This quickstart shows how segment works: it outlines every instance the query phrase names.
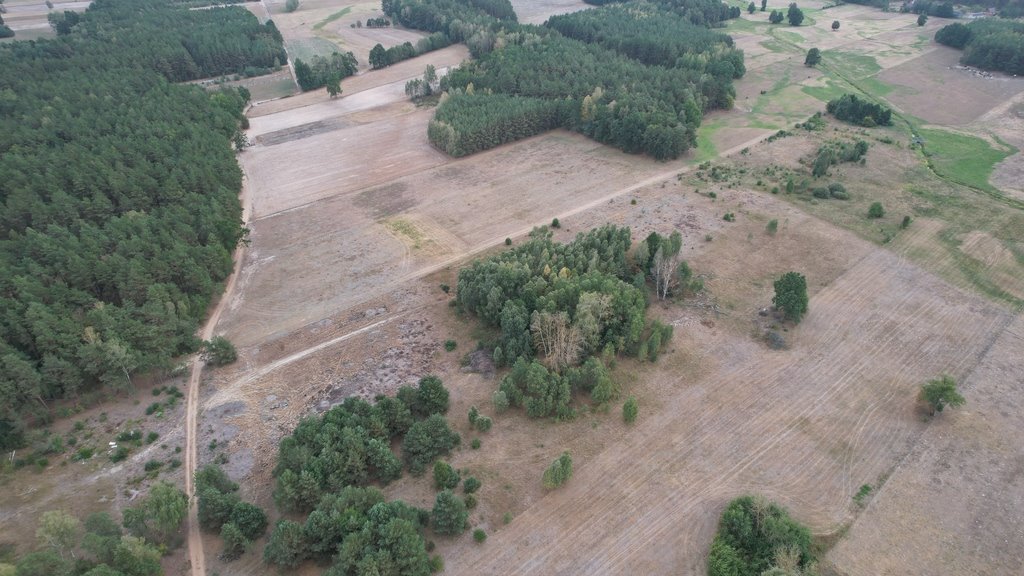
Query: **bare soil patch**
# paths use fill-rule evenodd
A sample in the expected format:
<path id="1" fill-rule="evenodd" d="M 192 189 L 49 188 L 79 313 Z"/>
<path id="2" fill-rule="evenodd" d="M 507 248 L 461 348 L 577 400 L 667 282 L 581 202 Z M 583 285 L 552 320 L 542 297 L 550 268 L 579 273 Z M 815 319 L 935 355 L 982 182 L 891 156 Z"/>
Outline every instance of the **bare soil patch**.
<path id="1" fill-rule="evenodd" d="M 932 123 L 958 126 L 968 124 L 1001 103 L 1024 91 L 1024 78 L 1014 78 L 998 75 L 983 77 L 968 70 L 958 69 L 961 52 L 947 47 L 939 47 L 917 58 L 881 72 L 877 77 L 886 83 L 904 88 L 886 97 L 906 112 Z"/>

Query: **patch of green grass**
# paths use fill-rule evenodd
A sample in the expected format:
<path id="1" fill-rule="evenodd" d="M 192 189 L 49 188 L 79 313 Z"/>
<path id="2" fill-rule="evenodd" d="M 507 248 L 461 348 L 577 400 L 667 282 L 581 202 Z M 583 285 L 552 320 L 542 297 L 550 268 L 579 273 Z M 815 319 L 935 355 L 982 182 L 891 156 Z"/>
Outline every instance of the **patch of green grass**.
<path id="1" fill-rule="evenodd" d="M 314 31 L 318 31 L 328 24 L 348 14 L 351 10 L 351 6 L 350 6 L 332 14 L 323 20 L 314 25 L 313 28 Z"/>
<path id="2" fill-rule="evenodd" d="M 822 52 L 822 62 L 827 67 L 834 67 L 842 71 L 843 76 L 855 79 L 863 79 L 874 75 L 881 71 L 881 67 L 877 62 L 875 58 L 870 56 L 835 50 L 826 50 Z"/>
<path id="3" fill-rule="evenodd" d="M 805 93 L 823 102 L 838 98 L 848 91 L 839 86 L 832 78 L 825 78 L 826 86 L 804 86 L 800 89 Z"/>
<path id="4" fill-rule="evenodd" d="M 327 57 L 334 52 L 340 51 L 337 45 L 329 41 L 322 38 L 299 38 L 301 39 L 286 40 L 287 51 L 294 61 L 300 59 L 306 62 L 311 61 L 313 57 L 318 55 Z"/>
<path id="5" fill-rule="evenodd" d="M 703 123 L 698 129 L 697 134 L 697 144 L 692 161 L 694 163 L 700 163 L 717 156 L 717 149 L 712 139 L 716 132 L 725 126 L 723 120 L 715 120 Z"/>
<path id="6" fill-rule="evenodd" d="M 935 171 L 946 179 L 990 192 L 998 192 L 988 181 L 995 165 L 1016 152 L 1016 149 L 999 141 L 1006 146 L 1002 149 L 994 148 L 983 139 L 938 129 L 918 129 L 918 134 L 924 141 L 924 149 Z"/>

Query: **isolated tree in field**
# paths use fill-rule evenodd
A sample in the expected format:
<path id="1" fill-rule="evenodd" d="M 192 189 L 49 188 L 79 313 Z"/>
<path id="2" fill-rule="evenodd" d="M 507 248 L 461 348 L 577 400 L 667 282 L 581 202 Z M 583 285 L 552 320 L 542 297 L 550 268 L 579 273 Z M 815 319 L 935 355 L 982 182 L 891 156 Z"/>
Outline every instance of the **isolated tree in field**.
<path id="1" fill-rule="evenodd" d="M 805 66 L 812 67 L 816 66 L 821 60 L 821 51 L 817 48 L 812 48 L 808 50 L 805 59 Z"/>
<path id="2" fill-rule="evenodd" d="M 775 295 L 772 303 L 778 308 L 784 311 L 786 318 L 798 324 L 802 317 L 808 310 L 808 301 L 806 279 L 803 275 L 796 272 L 787 272 L 778 280 L 774 282 Z"/>
<path id="3" fill-rule="evenodd" d="M 756 4 L 752 1 L 747 5 L 747 10 L 749 14 L 753 14 L 756 10 Z"/>
<path id="4" fill-rule="evenodd" d="M 542 478 L 542 483 L 545 488 L 549 489 L 553 489 L 560 486 L 570 479 L 573 473 L 572 460 L 570 454 L 566 451 L 554 461 L 545 471 Z"/>
<path id="5" fill-rule="evenodd" d="M 772 24 L 779 24 L 785 19 L 785 15 L 781 11 L 773 10 L 769 16 L 769 22 Z"/>
<path id="6" fill-rule="evenodd" d="M 832 22 L 831 28 L 834 32 L 835 31 L 839 30 L 840 26 L 840 21 L 836 20 Z"/>
<path id="7" fill-rule="evenodd" d="M 456 488 L 460 481 L 460 475 L 450 464 L 439 459 L 434 465 L 433 474 L 435 488 L 439 490 Z"/>
<path id="8" fill-rule="evenodd" d="M 787 18 L 791 26 L 800 26 L 804 19 L 804 15 L 801 9 L 799 9 L 796 3 L 790 3 L 787 13 Z"/>
<path id="9" fill-rule="evenodd" d="M 36 534 L 38 541 L 43 545 L 54 549 L 63 560 L 66 550 L 71 551 L 77 542 L 80 529 L 80 523 L 78 519 L 61 510 L 51 510 L 42 514 Z"/>
<path id="10" fill-rule="evenodd" d="M 445 489 L 437 495 L 431 517 L 434 529 L 437 533 L 448 535 L 459 535 L 465 530 L 468 513 L 464 501 L 450 490 Z"/>
<path id="11" fill-rule="evenodd" d="M 369 62 L 372 68 L 379 69 L 389 65 L 389 61 L 386 50 L 382 45 L 378 43 L 371 50 L 369 54 Z"/>
<path id="12" fill-rule="evenodd" d="M 878 219 L 884 217 L 884 208 L 880 202 L 875 202 L 870 205 L 868 212 L 868 217 L 872 219 Z"/>
<path id="13" fill-rule="evenodd" d="M 767 0 L 761 0 L 761 6 L 760 11 L 765 13 L 767 5 Z"/>
<path id="14" fill-rule="evenodd" d="M 289 13 L 295 12 L 299 7 L 299 0 L 287 0 L 285 6 L 285 11 Z"/>
<path id="15" fill-rule="evenodd" d="M 325 85 L 330 98 L 332 99 L 340 95 L 342 91 L 340 84 L 341 79 L 339 75 L 333 74 L 329 76 Z"/>
<path id="16" fill-rule="evenodd" d="M 922 386 L 920 394 L 920 399 L 927 403 L 931 409 L 932 416 L 937 412 L 942 412 L 946 406 L 953 408 L 961 406 L 965 403 L 965 399 L 957 390 L 957 385 L 955 380 L 949 375 L 943 375 L 940 379 L 932 380 Z"/>
<path id="17" fill-rule="evenodd" d="M 237 351 L 231 342 L 223 336 L 215 336 L 208 342 L 204 342 L 202 354 L 203 360 L 208 364 L 212 366 L 223 366 L 237 361 Z"/>
<path id="18" fill-rule="evenodd" d="M 638 406 L 636 398 L 632 396 L 630 396 L 623 405 L 623 418 L 626 424 L 631 424 L 636 420 L 638 413 Z"/>
<path id="19" fill-rule="evenodd" d="M 928 19 L 928 18 L 927 14 L 923 14 L 923 13 L 918 16 L 917 21 L 917 25 L 919 26 L 923 26 L 927 23 Z"/>

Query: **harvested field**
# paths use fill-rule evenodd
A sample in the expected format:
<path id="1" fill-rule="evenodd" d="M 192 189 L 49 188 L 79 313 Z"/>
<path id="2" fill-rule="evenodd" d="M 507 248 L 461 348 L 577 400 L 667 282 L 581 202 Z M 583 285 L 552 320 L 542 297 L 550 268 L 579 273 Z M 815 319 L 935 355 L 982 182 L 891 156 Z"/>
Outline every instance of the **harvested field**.
<path id="1" fill-rule="evenodd" d="M 886 83 L 904 88 L 888 96 L 889 100 L 901 109 L 930 123 L 958 126 L 968 124 L 1000 104 L 1024 91 L 1024 78 L 1013 78 L 1000 75 L 984 77 L 966 69 L 958 69 L 961 52 L 944 46 L 939 46 L 926 54 L 880 73 L 877 77 Z"/>
<path id="2" fill-rule="evenodd" d="M 425 125 L 430 111 L 417 111 L 394 119 L 324 133 L 278 146 L 256 147 L 243 156 L 253 198 L 252 249 L 243 272 L 244 297 L 231 305 L 236 312 L 222 328 L 244 345 L 281 331 L 289 331 L 381 293 L 392 280 L 463 257 L 470 250 L 497 244 L 506 236 L 513 236 L 652 175 L 667 173 L 671 166 L 614 151 L 578 135 L 557 131 L 460 160 L 449 160 L 426 144 Z M 425 244 L 419 247 L 394 233 L 396 218 L 415 222 L 415 231 Z M 302 176 L 304 162 L 314 157 L 335 170 Z M 328 158 L 359 158 L 359 162 L 335 162 Z"/>
<path id="3" fill-rule="evenodd" d="M 1024 505 L 1024 430 L 1021 425 L 1020 391 L 1024 390 L 1024 365 L 1020 352 L 1024 343 L 1024 316 L 1019 315 L 986 350 L 977 369 L 962 382 L 967 403 L 962 409 L 939 415 L 848 532 L 827 558 L 849 575 L 1015 574 L 1020 570 L 1020 551 L 1024 549 L 1024 527 L 1021 522 Z"/>
<path id="4" fill-rule="evenodd" d="M 590 6 L 581 0 L 510 0 L 520 23 L 530 24 L 542 24 L 551 16 L 568 13 L 590 8 Z"/>

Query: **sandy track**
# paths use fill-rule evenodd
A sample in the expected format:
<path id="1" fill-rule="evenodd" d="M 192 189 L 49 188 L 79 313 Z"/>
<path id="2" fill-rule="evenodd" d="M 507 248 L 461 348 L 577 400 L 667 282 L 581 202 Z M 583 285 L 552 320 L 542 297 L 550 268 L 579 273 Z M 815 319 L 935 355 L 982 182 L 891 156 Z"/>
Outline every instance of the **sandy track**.
<path id="1" fill-rule="evenodd" d="M 791 351 L 777 354 L 758 348 L 739 361 L 721 366 L 708 381 L 676 383 L 679 388 L 697 388 L 698 400 L 684 393 L 667 398 L 658 414 L 579 469 L 567 488 L 550 494 L 489 540 L 486 549 L 467 550 L 448 563 L 454 573 L 559 574 L 688 573 L 702 573 L 707 546 L 721 506 L 738 494 L 754 490 L 781 501 L 818 531 L 833 530 L 847 518 L 850 498 L 860 483 L 870 483 L 894 465 L 922 430 L 911 408 L 918 383 L 943 370 L 963 377 L 1007 322 L 1007 315 L 996 307 L 961 293 L 891 253 L 876 249 L 811 301 L 812 313 L 801 327 Z M 736 349 L 721 349 L 711 357 L 736 358 Z M 730 412 L 716 409 L 726 405 L 738 408 Z"/>
<path id="2" fill-rule="evenodd" d="M 188 383 L 186 410 L 186 440 L 184 473 L 185 477 L 185 491 L 189 498 L 187 541 L 192 576 L 206 576 L 205 557 L 198 519 L 198 511 L 194 485 L 194 477 L 197 466 L 198 452 L 197 448 L 199 400 L 199 391 L 204 363 L 198 354 L 193 360 Z M 224 291 L 200 332 L 200 339 L 210 340 L 235 288 L 245 253 L 245 244 L 240 243 L 233 254 L 234 267 L 225 287 Z M 250 211 L 247 179 L 243 179 L 243 185 L 240 196 L 243 211 L 242 216 L 243 222 L 248 222 Z"/>

